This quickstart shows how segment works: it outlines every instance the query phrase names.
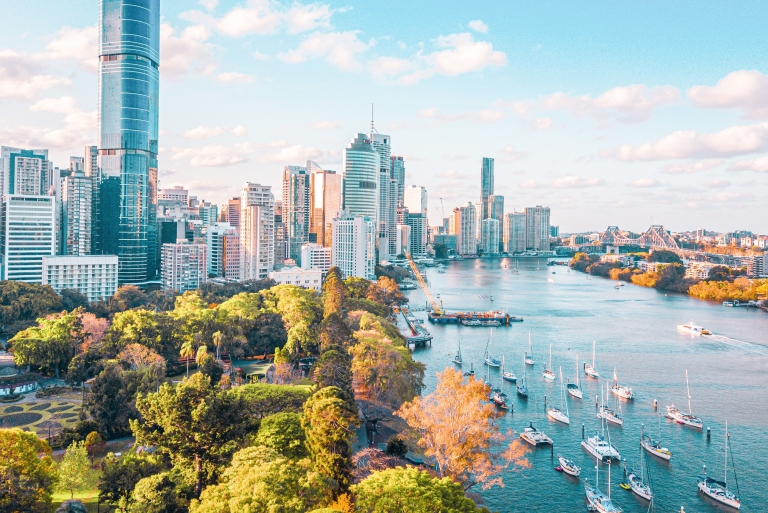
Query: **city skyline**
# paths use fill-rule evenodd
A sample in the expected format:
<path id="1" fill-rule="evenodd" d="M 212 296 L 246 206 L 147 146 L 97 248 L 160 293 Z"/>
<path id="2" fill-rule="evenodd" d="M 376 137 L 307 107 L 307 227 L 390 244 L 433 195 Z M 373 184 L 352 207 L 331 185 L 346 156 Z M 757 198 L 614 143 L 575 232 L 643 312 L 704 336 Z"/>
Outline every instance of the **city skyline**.
<path id="1" fill-rule="evenodd" d="M 248 3 L 231 1 L 188 3 L 162 2 L 159 167 L 161 188 L 184 184 L 192 194 L 220 204 L 237 194 L 244 181 L 262 183 L 279 192 L 282 167 L 315 160 L 324 168 L 342 171 L 342 152 L 355 132 L 365 132 L 371 101 L 376 105 L 376 127 L 394 138 L 393 154 L 404 156 L 409 184 L 426 185 L 431 197 L 429 219 L 440 219 L 439 197 L 447 210 L 479 198 L 478 163 L 483 156 L 496 159 L 496 194 L 505 196 L 505 211 L 539 203 L 553 208 L 552 222 L 566 232 L 603 230 L 609 223 L 639 232 L 658 222 L 675 231 L 696 229 L 768 231 L 764 216 L 744 217 L 744 212 L 757 211 L 766 192 L 766 131 L 768 79 L 762 73 L 765 42 L 739 35 L 761 33 L 756 10 L 747 18 L 741 10 L 698 9 L 695 22 L 686 16 L 694 5 L 666 6 L 661 16 L 652 4 L 631 7 L 618 19 L 610 6 L 584 4 L 581 24 L 569 24 L 561 37 L 537 33 L 543 19 L 560 27 L 574 14 L 569 5 L 506 6 L 504 20 L 493 15 L 493 5 L 434 10 L 434 22 L 416 37 L 399 26 L 414 8 L 388 6 L 390 16 L 380 16 L 383 6 L 367 5 Z M 97 46 L 98 1 L 68 6 L 52 4 L 30 29 L 31 6 L 9 12 L 8 31 L 0 37 L 0 101 L 4 114 L 0 127 L 3 145 L 49 149 L 53 163 L 61 168 L 87 144 L 96 144 Z M 311 91 L 291 78 L 312 74 Z M 728 44 L 707 38 L 716 27 Z"/>

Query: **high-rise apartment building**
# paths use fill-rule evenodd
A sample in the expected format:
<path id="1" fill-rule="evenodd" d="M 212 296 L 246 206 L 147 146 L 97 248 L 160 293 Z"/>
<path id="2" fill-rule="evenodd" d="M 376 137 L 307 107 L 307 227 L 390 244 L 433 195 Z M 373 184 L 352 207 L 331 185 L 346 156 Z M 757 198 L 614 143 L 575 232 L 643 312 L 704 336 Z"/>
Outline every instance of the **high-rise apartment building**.
<path id="1" fill-rule="evenodd" d="M 301 256 L 301 246 L 309 241 L 310 217 L 310 176 L 307 172 L 307 168 L 302 166 L 285 166 L 283 171 L 282 208 L 282 221 L 284 225 L 288 244 L 288 257 L 299 263 Z"/>
<path id="2" fill-rule="evenodd" d="M 395 181 L 397 193 L 396 194 L 396 205 L 401 205 L 404 203 L 405 177 L 405 166 L 403 157 L 399 156 L 391 156 L 391 178 Z"/>
<path id="3" fill-rule="evenodd" d="M 56 212 L 54 196 L 13 194 L 6 194 L 3 198 L 0 219 L 0 253 L 2 257 L 2 271 L 0 279 L 20 281 L 42 284 L 43 257 L 55 255 L 56 246 Z"/>
<path id="4" fill-rule="evenodd" d="M 481 244 L 484 254 L 489 255 L 498 255 L 500 251 L 499 248 L 499 231 L 500 223 L 495 219 L 490 217 L 482 221 L 482 239 Z"/>
<path id="5" fill-rule="evenodd" d="M 2 146 L 0 150 L 0 196 L 8 194 L 35 195 L 46 195 L 51 193 L 51 189 L 54 185 L 54 166 L 48 159 L 48 150 L 27 150 Z"/>
<path id="6" fill-rule="evenodd" d="M 426 218 L 428 211 L 428 196 L 426 188 L 422 186 L 411 185 L 405 189 L 404 192 L 403 204 L 411 214 L 416 214 L 420 213 L 425 215 Z"/>
<path id="7" fill-rule="evenodd" d="M 378 172 L 378 227 L 379 231 L 377 245 L 379 252 L 379 260 L 388 260 L 391 247 L 391 239 L 396 236 L 396 198 L 392 197 L 393 189 L 396 193 L 396 184 L 392 188 L 391 165 L 391 139 L 389 135 L 375 133 L 372 122 L 370 138 L 379 157 Z"/>
<path id="8" fill-rule="evenodd" d="M 523 253 L 526 249 L 526 217 L 524 213 L 512 212 L 505 215 L 504 241 L 505 251 L 510 254 L 517 253 Z"/>
<path id="9" fill-rule="evenodd" d="M 78 170 L 61 179 L 60 197 L 59 230 L 60 239 L 58 252 L 63 255 L 89 255 L 91 251 L 92 208 L 93 192 L 93 178 L 85 175 L 84 171 Z"/>
<path id="10" fill-rule="evenodd" d="M 207 254 L 207 272 L 208 276 L 219 277 L 226 277 L 227 257 L 232 257 L 231 237 L 228 241 L 228 236 L 238 235 L 237 230 L 229 225 L 229 223 L 221 222 L 208 226 L 206 233 L 206 243 L 208 247 Z M 238 236 L 237 259 L 239 264 L 239 238 Z"/>
<path id="11" fill-rule="evenodd" d="M 488 198 L 494 194 L 494 158 L 482 158 L 481 171 L 481 214 L 480 221 L 481 221 L 489 217 Z"/>
<path id="12" fill-rule="evenodd" d="M 355 216 L 343 211 L 339 217 L 333 220 L 332 266 L 338 266 L 344 278 L 356 276 L 370 280 L 375 280 L 375 267 L 377 228 L 375 223 L 371 218 L 359 215 Z"/>
<path id="13" fill-rule="evenodd" d="M 302 246 L 301 251 L 302 255 L 301 260 L 301 268 L 306 269 L 311 269 L 315 268 L 321 270 L 324 277 L 332 265 L 332 251 L 331 247 L 323 247 L 316 243 L 309 243 Z"/>
<path id="14" fill-rule="evenodd" d="M 422 257 L 426 256 L 426 248 L 428 239 L 427 226 L 427 219 L 425 214 L 421 213 L 409 213 L 406 217 L 406 223 L 409 228 L 409 252 L 414 257 Z"/>
<path id="15" fill-rule="evenodd" d="M 160 0 L 100 0 L 98 134 L 98 167 L 101 175 L 99 207 L 101 221 L 99 251 L 103 254 L 116 254 L 119 258 L 119 279 L 121 283 L 138 283 L 157 278 L 155 262 L 157 239 L 156 225 L 157 195 L 159 90 Z"/>
<path id="16" fill-rule="evenodd" d="M 504 196 L 498 195 L 493 195 L 488 198 L 489 210 L 488 217 L 497 220 L 499 224 L 499 245 L 498 252 L 503 252 L 504 230 Z"/>
<path id="17" fill-rule="evenodd" d="M 241 195 L 240 234 L 240 247 L 241 280 L 257 280 L 267 278 L 268 272 L 274 268 L 275 254 L 275 235 L 274 231 L 275 217 L 275 202 L 271 187 L 253 183 L 246 182 Z"/>
<path id="18" fill-rule="evenodd" d="M 343 158 L 344 177 L 343 182 L 343 207 L 349 214 L 354 216 L 358 215 L 367 217 L 378 227 L 379 193 L 378 189 L 379 175 L 379 158 L 370 138 L 366 135 L 358 132 L 344 151 Z"/>
<path id="19" fill-rule="evenodd" d="M 526 207 L 524 210 L 526 221 L 526 249 L 537 251 L 550 251 L 550 211 L 549 207 L 535 206 L 537 207 Z"/>
<path id="20" fill-rule="evenodd" d="M 342 177 L 334 171 L 322 169 L 314 163 L 308 163 L 308 168 L 313 167 L 310 177 L 310 236 L 318 244 L 325 247 L 330 247 L 332 243 L 332 221 L 338 214 L 342 207 Z"/>
<path id="21" fill-rule="evenodd" d="M 46 256 L 42 258 L 43 271 L 42 276 L 42 285 L 49 285 L 58 293 L 65 289 L 74 289 L 87 297 L 89 302 L 108 300 L 116 293 L 118 286 L 118 257 L 105 255 L 93 256 Z"/>
<path id="22" fill-rule="evenodd" d="M 457 253 L 462 256 L 473 256 L 477 254 L 477 218 L 476 220 L 477 211 L 475 207 L 471 202 L 468 202 L 458 209 L 457 222 Z"/>
<path id="23" fill-rule="evenodd" d="M 240 219 L 241 201 L 239 197 L 235 197 L 228 200 L 228 202 L 224 205 L 223 210 L 223 221 L 228 223 L 232 228 L 239 229 L 240 223 L 239 224 Z"/>
<path id="24" fill-rule="evenodd" d="M 173 244 L 165 243 L 162 247 L 162 260 L 161 265 L 163 290 L 175 290 L 182 293 L 188 290 L 195 290 L 203 283 L 207 281 L 207 246 L 203 244 L 197 244 L 185 242 L 180 242 Z"/>

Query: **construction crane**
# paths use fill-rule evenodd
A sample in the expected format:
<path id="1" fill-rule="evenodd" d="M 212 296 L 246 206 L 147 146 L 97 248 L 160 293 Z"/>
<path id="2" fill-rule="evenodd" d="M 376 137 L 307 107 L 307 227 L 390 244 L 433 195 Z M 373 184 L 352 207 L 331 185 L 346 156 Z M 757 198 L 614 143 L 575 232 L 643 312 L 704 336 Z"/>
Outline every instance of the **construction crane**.
<path id="1" fill-rule="evenodd" d="M 417 266 L 410 253 L 411 252 L 407 252 L 406 255 L 413 273 L 423 290 L 427 298 L 431 305 L 434 312 L 439 315 L 442 314 L 442 301 L 439 305 L 432 295 Z"/>

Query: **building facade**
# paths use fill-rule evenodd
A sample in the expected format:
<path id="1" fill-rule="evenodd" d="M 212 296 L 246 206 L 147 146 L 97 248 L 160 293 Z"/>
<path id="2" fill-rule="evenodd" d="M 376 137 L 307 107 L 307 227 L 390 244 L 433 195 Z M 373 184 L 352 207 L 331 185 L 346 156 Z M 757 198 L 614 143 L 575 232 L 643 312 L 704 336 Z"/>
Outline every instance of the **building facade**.
<path id="1" fill-rule="evenodd" d="M 488 218 L 482 221 L 482 248 L 485 255 L 499 255 L 499 229 L 500 223 L 495 218 Z"/>
<path id="2" fill-rule="evenodd" d="M 348 214 L 345 210 L 339 218 L 333 219 L 332 265 L 338 267 L 345 278 L 355 276 L 375 281 L 375 267 L 377 230 L 376 223 L 368 217 Z"/>
<path id="3" fill-rule="evenodd" d="M 328 271 L 332 265 L 332 247 L 324 247 L 316 243 L 309 243 L 301 247 L 301 265 L 302 269 L 320 269 L 324 276 Z"/>
<path id="4" fill-rule="evenodd" d="M 506 252 L 512 254 L 525 252 L 526 248 L 526 217 L 524 213 L 514 212 L 505 215 L 504 246 Z"/>
<path id="5" fill-rule="evenodd" d="M 457 245 L 457 253 L 461 256 L 473 256 L 477 254 L 477 209 L 470 201 L 463 206 L 459 208 L 458 222 Z"/>
<path id="6" fill-rule="evenodd" d="M 421 186 L 411 185 L 404 190 L 404 201 L 403 205 L 408 209 L 409 213 L 414 214 L 418 214 L 420 213 L 427 217 L 428 209 L 428 196 L 426 188 Z"/>
<path id="7" fill-rule="evenodd" d="M 47 256 L 42 259 L 43 272 L 42 277 L 42 285 L 49 285 L 58 293 L 65 289 L 73 289 L 87 296 L 89 302 L 95 302 L 109 299 L 116 293 L 118 286 L 118 257 L 105 255 L 87 256 Z"/>
<path id="8" fill-rule="evenodd" d="M 195 290 L 203 283 L 207 281 L 207 246 L 203 244 L 197 244 L 185 242 L 181 242 L 173 244 L 162 244 L 162 282 L 163 290 L 175 290 L 182 293 L 188 290 Z"/>
<path id="9" fill-rule="evenodd" d="M 425 257 L 428 236 L 427 229 L 427 220 L 425 214 L 421 213 L 409 213 L 406 217 L 406 223 L 409 228 L 409 251 L 412 257 Z"/>
<path id="10" fill-rule="evenodd" d="M 28 150 L 2 146 L 0 152 L 0 196 L 7 194 L 34 195 L 46 195 L 51 193 L 51 188 L 55 185 L 53 164 L 48 160 L 48 150 Z"/>
<path id="11" fill-rule="evenodd" d="M 61 206 L 59 216 L 59 253 L 63 255 L 89 255 L 91 251 L 92 208 L 93 194 L 93 179 L 82 171 L 76 171 L 61 180 Z"/>
<path id="12" fill-rule="evenodd" d="M 493 195 L 488 198 L 489 206 L 489 213 L 488 218 L 496 219 L 499 224 L 499 248 L 495 251 L 500 252 L 504 252 L 504 197 L 500 195 Z"/>
<path id="13" fill-rule="evenodd" d="M 283 171 L 282 210 L 282 221 L 284 225 L 287 239 L 288 251 L 287 257 L 299 263 L 301 256 L 301 246 L 309 241 L 310 221 L 310 176 L 307 172 L 307 168 L 300 166 L 285 166 Z"/>
<path id="14" fill-rule="evenodd" d="M 481 167 L 481 192 L 480 215 L 478 222 L 490 217 L 488 205 L 490 196 L 494 194 L 494 158 L 482 158 Z"/>
<path id="15" fill-rule="evenodd" d="M 526 227 L 526 249 L 537 251 L 550 251 L 550 211 L 549 207 L 536 206 L 536 207 L 525 207 Z"/>
<path id="16" fill-rule="evenodd" d="M 323 272 L 317 268 L 313 268 L 307 269 L 294 266 L 288 266 L 278 270 L 269 272 L 269 278 L 275 281 L 279 285 L 283 284 L 290 285 L 294 285 L 299 287 L 321 291 L 323 280 Z"/>
<path id="17" fill-rule="evenodd" d="M 366 217 L 378 227 L 379 195 L 378 187 L 379 177 L 379 157 L 368 135 L 358 132 L 344 151 L 343 160 L 344 173 L 343 178 L 343 208 L 350 215 L 358 215 Z"/>
<path id="18" fill-rule="evenodd" d="M 240 257 L 241 270 L 240 275 L 241 280 L 257 280 L 267 278 L 269 271 L 273 270 L 275 257 L 275 235 L 274 231 L 275 217 L 275 204 L 274 197 L 269 186 L 246 182 L 241 195 L 240 236 L 240 244 L 241 248 Z"/>
<path id="19" fill-rule="evenodd" d="M 338 214 L 342 207 L 342 177 L 334 171 L 325 170 L 313 165 L 313 170 L 310 176 L 310 243 L 314 237 L 314 242 L 325 247 L 330 247 L 332 243 L 332 221 Z"/>
<path id="20" fill-rule="evenodd" d="M 399 156 L 391 156 L 391 176 L 396 185 L 396 205 L 398 206 L 404 204 L 405 174 L 405 166 L 403 157 Z"/>
<path id="21" fill-rule="evenodd" d="M 2 271 L 0 279 L 20 281 L 41 284 L 43 277 L 43 257 L 55 256 L 56 246 L 56 209 L 54 196 L 9 194 L 3 197 L 0 220 L 2 231 L 0 235 L 0 252 L 2 256 Z"/>

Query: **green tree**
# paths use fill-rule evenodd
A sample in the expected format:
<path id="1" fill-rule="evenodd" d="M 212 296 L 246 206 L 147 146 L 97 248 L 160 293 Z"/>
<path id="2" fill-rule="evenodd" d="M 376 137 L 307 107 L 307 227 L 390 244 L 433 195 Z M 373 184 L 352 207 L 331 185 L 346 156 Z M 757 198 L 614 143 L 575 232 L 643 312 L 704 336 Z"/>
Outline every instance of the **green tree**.
<path id="1" fill-rule="evenodd" d="M 89 456 L 90 456 L 92 463 L 95 456 L 103 451 L 105 447 L 105 442 L 101 436 L 97 431 L 91 431 L 86 437 L 84 443 Z"/>
<path id="2" fill-rule="evenodd" d="M 188 338 L 184 343 L 181 348 L 180 352 L 180 356 L 186 359 L 186 369 L 187 367 L 186 374 L 188 379 L 189 375 L 189 361 L 195 353 L 192 340 Z"/>
<path id="3" fill-rule="evenodd" d="M 473 513 L 481 511 L 472 500 L 465 497 L 463 487 L 447 477 L 441 479 L 432 477 L 428 473 L 412 467 L 399 467 L 373 473 L 358 484 L 351 487 L 352 492 L 356 495 L 356 511 L 363 513 L 386 513 L 398 511 L 407 511 L 411 513 Z"/>
<path id="4" fill-rule="evenodd" d="M 113 318 L 112 323 L 105 337 L 106 344 L 111 354 L 116 354 L 129 344 L 139 344 L 152 349 L 161 354 L 164 354 L 160 326 L 158 322 L 159 315 L 152 311 L 141 309 L 134 309 L 116 313 Z"/>
<path id="5" fill-rule="evenodd" d="M 212 386 L 217 386 L 219 383 L 224 372 L 221 366 L 212 355 L 205 354 L 198 363 L 199 369 L 201 373 L 209 377 Z"/>
<path id="6" fill-rule="evenodd" d="M 343 283 L 346 288 L 348 297 L 355 299 L 367 299 L 369 290 L 372 286 L 372 282 L 366 279 L 358 277 L 350 277 L 345 279 Z"/>
<path id="7" fill-rule="evenodd" d="M 271 353 L 277 347 L 282 347 L 286 344 L 288 336 L 286 329 L 281 316 L 275 313 L 265 313 L 256 318 L 253 324 L 253 328 L 249 330 L 246 336 L 248 341 L 249 348 L 252 354 L 264 354 Z"/>
<path id="8" fill-rule="evenodd" d="M 253 419 L 257 425 L 260 420 L 270 415 L 281 412 L 296 413 L 302 413 L 305 401 L 310 397 L 311 392 L 305 388 L 295 386 L 259 383 L 255 383 L 236 387 L 230 392 L 242 400 L 249 419 Z"/>
<path id="9" fill-rule="evenodd" d="M 99 425 L 102 432 L 110 436 L 124 433 L 127 429 L 129 420 L 138 416 L 133 403 L 133 397 L 128 389 L 125 373 L 118 365 L 110 364 L 95 378 L 85 402 L 85 407 L 93 418 Z"/>
<path id="10" fill-rule="evenodd" d="M 342 347 L 336 346 L 331 346 L 324 351 L 313 367 L 312 374 L 314 380 L 320 388 L 331 387 L 337 387 L 344 391 L 352 402 L 354 398 L 354 394 L 352 386 L 352 358 Z"/>
<path id="11" fill-rule="evenodd" d="M 23 320 L 33 320 L 52 312 L 60 311 L 63 307 L 61 297 L 48 285 L 44 286 L 22 282 L 5 280 L 0 282 L 0 325 L 4 327 Z"/>
<path id="12" fill-rule="evenodd" d="M 220 484 L 206 488 L 201 495 L 199 501 L 193 501 L 190 508 L 190 513 L 223 513 L 258 512 L 301 513 L 329 503 L 335 483 L 314 469 L 309 459 L 293 460 L 282 456 L 267 447 L 257 446 L 243 449 L 235 454 L 231 465 L 223 472 Z"/>
<path id="13" fill-rule="evenodd" d="M 115 504 L 128 501 L 137 483 L 143 478 L 160 473 L 165 468 L 159 455 L 149 454 L 137 454 L 133 449 L 123 453 L 120 458 L 110 453 L 101 463 L 101 475 L 98 487 L 100 500 L 108 503 Z"/>
<path id="14" fill-rule="evenodd" d="M 333 312 L 325 317 L 319 326 L 319 340 L 321 350 L 325 350 L 331 346 L 336 346 L 347 347 L 353 343 L 352 332 L 342 319 L 341 314 L 337 312 Z"/>
<path id="15" fill-rule="evenodd" d="M 329 269 L 323 284 L 323 296 L 324 318 L 334 313 L 342 314 L 344 309 L 344 303 L 346 296 L 346 288 L 343 281 L 340 269 L 334 266 Z"/>
<path id="16" fill-rule="evenodd" d="M 55 462 L 51 458 L 52 451 L 48 443 L 40 439 L 33 433 L 15 429 L 0 429 L 0 511 L 41 513 L 49 511 L 51 502 L 51 492 L 57 481 L 58 476 Z"/>
<path id="17" fill-rule="evenodd" d="M 403 439 L 397 436 L 393 435 L 388 441 L 386 446 L 385 453 L 389 455 L 401 457 L 405 457 L 408 451 L 408 447 Z"/>
<path id="18" fill-rule="evenodd" d="M 648 262 L 673 263 L 682 264 L 682 260 L 675 252 L 666 250 L 653 250 L 648 256 Z"/>
<path id="19" fill-rule="evenodd" d="M 16 334 L 9 342 L 14 358 L 14 363 L 19 366 L 26 365 L 35 365 L 47 372 L 54 372 L 58 379 L 60 370 L 66 370 L 74 355 L 73 338 L 73 332 L 76 328 L 77 315 L 73 313 L 67 314 L 66 313 L 48 318 L 38 318 L 38 326 L 31 327 Z"/>
<path id="20" fill-rule="evenodd" d="M 150 301 L 150 297 L 138 287 L 133 285 L 122 285 L 116 292 L 112 298 L 111 301 L 113 311 L 122 311 L 144 307 L 149 305 Z"/>
<path id="21" fill-rule="evenodd" d="M 62 289 L 60 293 L 62 301 L 62 308 L 67 311 L 71 311 L 80 308 L 88 308 L 89 304 L 87 296 L 76 289 Z"/>
<path id="22" fill-rule="evenodd" d="M 131 427 L 138 443 L 157 446 L 158 450 L 167 455 L 175 465 L 190 467 L 194 470 L 196 487 L 194 495 L 199 495 L 205 485 L 213 480 L 221 466 L 227 463 L 244 438 L 248 424 L 247 413 L 242 400 L 237 396 L 212 386 L 208 376 L 199 373 L 173 387 L 166 383 L 155 394 L 139 395 L 135 405 L 143 418 L 142 422 L 131 420 Z"/>
<path id="23" fill-rule="evenodd" d="M 297 361 L 302 351 L 315 351 L 317 341 L 315 332 L 316 324 L 322 319 L 322 307 L 317 292 L 291 285 L 279 285 L 261 293 L 264 299 L 265 304 L 279 313 L 287 330 L 287 341 L 282 354 L 292 361 Z"/>
<path id="24" fill-rule="evenodd" d="M 301 424 L 301 415 L 296 413 L 289 413 L 281 412 L 266 417 L 262 420 L 253 445 L 261 445 L 270 448 L 280 455 L 290 459 L 299 459 L 307 456 L 306 443 L 306 435 Z"/>
<path id="25" fill-rule="evenodd" d="M 74 442 L 68 447 L 59 466 L 59 488 L 64 491 L 69 491 L 72 499 L 75 491 L 83 490 L 90 484 L 89 479 L 90 460 L 84 442 Z"/>
<path id="26" fill-rule="evenodd" d="M 448 249 L 446 245 L 437 243 L 433 247 L 434 252 L 435 250 L 435 258 L 440 259 L 442 259 L 447 258 L 448 254 Z"/>
<path id="27" fill-rule="evenodd" d="M 354 427 L 359 424 L 357 412 L 350 403 L 345 392 L 336 387 L 327 387 L 319 390 L 304 403 L 304 414 L 302 418 L 302 422 L 307 438 L 306 446 L 318 470 L 324 475 L 335 480 L 344 492 L 350 481 L 352 442 L 355 434 Z"/>
<path id="28" fill-rule="evenodd" d="M 425 367 L 423 363 L 413 361 L 408 348 L 394 346 L 387 339 L 376 332 L 363 332 L 359 331 L 355 334 L 359 341 L 357 345 L 351 347 L 349 351 L 352 356 L 352 372 L 355 380 L 362 385 L 370 399 L 376 404 L 383 404 L 396 407 L 420 394 L 424 386 L 423 382 Z"/>
<path id="29" fill-rule="evenodd" d="M 172 471 L 167 471 L 142 478 L 137 482 L 133 490 L 127 513 L 180 513 L 186 511 L 187 500 L 180 494 L 181 488 L 177 482 L 179 476 Z"/>

